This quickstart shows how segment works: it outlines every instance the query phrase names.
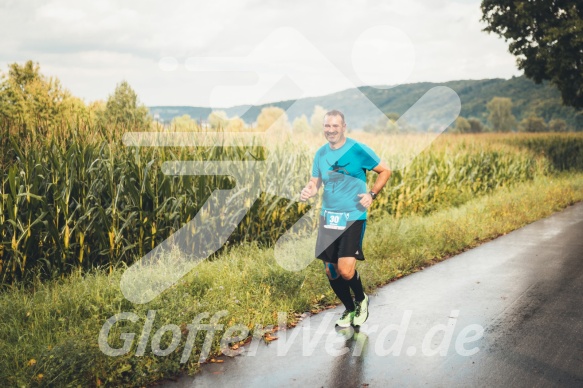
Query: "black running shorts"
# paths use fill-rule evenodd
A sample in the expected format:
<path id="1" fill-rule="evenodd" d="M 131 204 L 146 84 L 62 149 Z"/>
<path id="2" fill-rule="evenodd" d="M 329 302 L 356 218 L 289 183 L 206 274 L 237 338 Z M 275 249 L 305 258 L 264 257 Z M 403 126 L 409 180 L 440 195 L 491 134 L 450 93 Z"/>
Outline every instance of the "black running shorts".
<path id="1" fill-rule="evenodd" d="M 317 258 L 327 262 L 337 263 L 339 257 L 354 257 L 358 260 L 364 260 L 364 256 L 362 248 L 362 243 L 366 226 L 366 220 L 358 220 L 348 222 L 346 229 L 342 230 L 328 229 L 324 227 L 325 219 L 321 215 L 315 254 Z"/>

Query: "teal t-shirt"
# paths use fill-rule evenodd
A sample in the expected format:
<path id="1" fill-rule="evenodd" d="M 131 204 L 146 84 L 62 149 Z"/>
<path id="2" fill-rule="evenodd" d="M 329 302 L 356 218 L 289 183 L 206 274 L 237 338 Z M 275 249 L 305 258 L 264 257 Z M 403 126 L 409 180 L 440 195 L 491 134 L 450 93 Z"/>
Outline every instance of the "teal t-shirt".
<path id="1" fill-rule="evenodd" d="M 366 172 L 373 169 L 380 163 L 380 159 L 375 152 L 365 145 L 352 139 L 348 138 L 343 146 L 335 150 L 331 149 L 328 142 L 316 152 L 313 164 L 312 177 L 322 178 L 324 189 L 323 201 L 321 214 L 325 216 L 326 212 L 337 212 L 347 214 L 347 221 L 365 220 L 367 216 L 366 209 L 359 204 L 360 199 L 359 194 L 368 192 L 366 184 Z"/>

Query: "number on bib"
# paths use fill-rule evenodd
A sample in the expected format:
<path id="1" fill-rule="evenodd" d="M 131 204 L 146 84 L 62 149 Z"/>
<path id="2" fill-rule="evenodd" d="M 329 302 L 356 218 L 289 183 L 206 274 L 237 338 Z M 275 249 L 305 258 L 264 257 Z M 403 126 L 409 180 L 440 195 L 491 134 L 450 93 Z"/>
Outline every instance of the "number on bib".
<path id="1" fill-rule="evenodd" d="M 347 224 L 349 213 L 325 211 L 325 222 L 324 227 L 328 229 L 344 230 Z"/>

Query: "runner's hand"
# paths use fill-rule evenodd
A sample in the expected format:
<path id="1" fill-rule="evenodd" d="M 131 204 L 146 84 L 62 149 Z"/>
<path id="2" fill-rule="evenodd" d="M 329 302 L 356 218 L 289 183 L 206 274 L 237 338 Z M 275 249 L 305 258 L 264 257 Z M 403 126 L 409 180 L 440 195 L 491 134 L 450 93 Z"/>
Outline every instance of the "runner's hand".
<path id="1" fill-rule="evenodd" d="M 357 196 L 361 198 L 359 202 L 365 209 L 368 209 L 371 205 L 373 200 L 371 194 L 369 193 L 365 193 L 361 194 L 357 194 L 359 195 Z"/>
<path id="2" fill-rule="evenodd" d="M 316 189 L 314 186 L 313 182 L 309 182 L 307 186 L 303 188 L 300 194 L 300 201 L 305 201 L 310 198 L 314 196 L 316 193 Z"/>

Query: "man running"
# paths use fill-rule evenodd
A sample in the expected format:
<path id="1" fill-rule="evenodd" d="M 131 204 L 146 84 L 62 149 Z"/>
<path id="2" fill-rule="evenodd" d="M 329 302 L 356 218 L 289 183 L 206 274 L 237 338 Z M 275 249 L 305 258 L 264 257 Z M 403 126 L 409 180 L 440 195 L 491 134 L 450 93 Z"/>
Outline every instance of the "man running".
<path id="1" fill-rule="evenodd" d="M 337 327 L 361 326 L 368 317 L 368 297 L 364 292 L 360 276 L 356 270 L 356 260 L 364 260 L 362 242 L 366 225 L 367 211 L 378 193 L 389 179 L 391 172 L 375 153 L 365 145 L 345 136 L 346 128 L 344 116 L 340 111 L 332 110 L 324 116 L 324 134 L 328 142 L 317 151 L 314 159 L 311 179 L 301 192 L 300 199 L 304 201 L 316 195 L 320 186 L 324 183 L 324 193 L 316 249 L 316 257 L 323 260 L 325 268 L 331 287 L 345 307 L 345 311 L 336 322 Z M 371 190 L 367 192 L 366 181 L 366 170 L 371 170 L 379 174 Z M 350 292 L 351 288 L 354 294 L 354 301 Z"/>

